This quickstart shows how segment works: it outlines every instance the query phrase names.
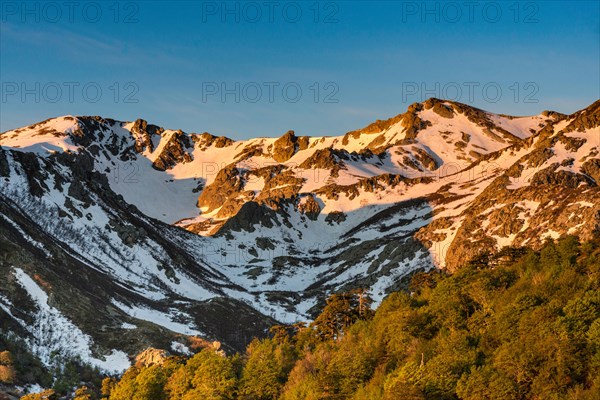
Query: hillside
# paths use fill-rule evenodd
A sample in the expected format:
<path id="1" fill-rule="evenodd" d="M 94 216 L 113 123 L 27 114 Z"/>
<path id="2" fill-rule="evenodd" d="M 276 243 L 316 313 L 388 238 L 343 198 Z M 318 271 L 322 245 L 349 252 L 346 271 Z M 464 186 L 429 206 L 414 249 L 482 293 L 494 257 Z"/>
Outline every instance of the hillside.
<path id="1" fill-rule="evenodd" d="M 129 369 L 120 380 L 107 378 L 97 387 L 89 386 L 79 392 L 91 394 L 99 390 L 108 400 L 151 399 L 344 399 L 368 400 L 427 399 L 435 400 L 526 399 L 597 399 L 600 393 L 600 236 L 582 245 L 572 235 L 554 242 L 550 240 L 537 252 L 524 248 L 515 248 L 464 266 L 452 275 L 438 271 L 416 274 L 411 281 L 410 293 L 396 292 L 387 297 L 375 312 L 367 312 L 369 298 L 358 292 L 330 296 L 324 310 L 310 326 L 275 327 L 267 339 L 253 341 L 242 355 L 226 357 L 213 349 L 206 349 L 191 357 L 162 357 L 149 362 L 145 359 Z"/>
<path id="2" fill-rule="evenodd" d="M 518 117 L 495 114 L 455 102 L 433 99 L 411 105 L 404 113 L 337 137 L 298 136 L 291 130 L 279 138 L 258 138 L 244 141 L 162 128 L 142 120 L 123 122 L 101 117 L 59 117 L 0 134 L 1 277 L 0 308 L 2 341 L 23 348 L 39 361 L 41 369 L 60 371 L 67 359 L 116 374 L 131 366 L 132 357 L 150 345 L 184 355 L 196 340 L 220 341 L 227 352 L 242 351 L 254 336 L 264 337 L 271 325 L 311 320 L 317 316 L 329 294 L 366 287 L 377 306 L 390 292 L 407 287 L 411 274 L 437 267 L 452 272 L 483 253 L 495 253 L 507 246 L 527 246 L 537 251 L 548 240 L 571 234 L 586 242 L 600 229 L 600 101 L 570 115 L 547 111 L 535 116 Z"/>

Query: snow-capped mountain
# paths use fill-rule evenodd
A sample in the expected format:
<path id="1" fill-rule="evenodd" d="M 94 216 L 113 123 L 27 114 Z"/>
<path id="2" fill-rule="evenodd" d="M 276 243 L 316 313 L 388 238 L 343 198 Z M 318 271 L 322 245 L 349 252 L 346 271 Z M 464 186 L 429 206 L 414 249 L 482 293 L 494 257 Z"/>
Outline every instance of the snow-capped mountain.
<path id="1" fill-rule="evenodd" d="M 494 114 L 455 102 L 432 99 L 411 105 L 405 113 L 338 137 L 298 137 L 291 130 L 279 138 L 258 138 L 244 141 L 161 128 L 142 120 L 123 122 L 97 117 L 60 117 L 0 134 L 0 207 L 1 215 L 0 314 L 6 323 L 1 334 L 20 339 L 49 367 L 64 357 L 76 357 L 111 372 L 125 368 L 129 356 L 149 345 L 183 351 L 194 334 L 238 350 L 277 321 L 287 323 L 309 319 L 327 293 L 366 286 L 378 302 L 390 291 L 402 287 L 412 272 L 437 267 L 453 270 L 482 252 L 495 252 L 506 246 L 540 246 L 545 239 L 571 233 L 585 239 L 600 229 L 600 101 L 571 115 L 547 111 L 535 116 L 517 117 Z"/>

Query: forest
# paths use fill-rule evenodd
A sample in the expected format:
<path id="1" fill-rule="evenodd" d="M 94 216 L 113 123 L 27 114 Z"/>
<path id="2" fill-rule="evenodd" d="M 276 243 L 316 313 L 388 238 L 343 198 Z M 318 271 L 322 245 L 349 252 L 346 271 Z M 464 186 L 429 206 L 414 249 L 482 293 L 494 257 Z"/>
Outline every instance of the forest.
<path id="1" fill-rule="evenodd" d="M 301 400 L 332 399 L 388 400 L 568 399 L 600 399 L 600 239 L 598 235 L 592 240 L 581 244 L 575 237 L 565 236 L 556 241 L 548 240 L 539 251 L 523 248 L 505 248 L 497 254 L 482 254 L 452 274 L 437 270 L 414 274 L 408 290 L 391 293 L 374 311 L 368 294 L 363 290 L 331 295 L 319 316 L 310 325 L 274 326 L 267 338 L 253 340 L 244 353 L 228 355 L 206 348 L 190 357 L 167 357 L 161 364 L 132 366 L 120 379 L 110 377 L 76 389 L 76 400 L 190 400 L 194 399 Z M 26 400 L 58 397 L 59 393 L 50 390 L 43 394 L 24 396 Z"/>

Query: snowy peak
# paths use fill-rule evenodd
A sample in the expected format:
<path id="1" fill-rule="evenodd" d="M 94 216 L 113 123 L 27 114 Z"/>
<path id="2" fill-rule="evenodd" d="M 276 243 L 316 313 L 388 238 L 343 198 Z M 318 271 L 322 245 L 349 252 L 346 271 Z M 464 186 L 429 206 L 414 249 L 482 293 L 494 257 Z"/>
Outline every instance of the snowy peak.
<path id="1" fill-rule="evenodd" d="M 559 117 L 557 113 L 528 117 L 515 117 L 492 114 L 461 103 L 432 99 L 410 105 L 406 112 L 386 120 L 378 120 L 363 128 L 338 137 L 318 137 L 296 136 L 292 130 L 277 139 L 258 138 L 245 141 L 237 141 L 224 137 L 216 137 L 208 133 L 196 134 L 162 128 L 140 119 L 133 122 L 123 122 L 97 117 L 79 117 L 67 116 L 50 119 L 27 127 L 5 132 L 0 137 L 1 146 L 30 150 L 32 146 L 38 145 L 37 151 L 74 150 L 73 141 L 85 146 L 93 141 L 108 142 L 115 141 L 102 133 L 111 131 L 120 141 L 126 131 L 133 138 L 135 152 L 157 155 L 156 149 L 167 147 L 187 135 L 192 141 L 194 146 L 202 149 L 234 146 L 246 150 L 240 155 L 258 154 L 257 149 L 277 162 L 285 162 L 297 153 L 306 149 L 330 147 L 358 153 L 367 151 L 381 153 L 391 146 L 423 141 L 418 132 L 425 131 L 444 132 L 445 127 L 468 131 L 471 136 L 484 136 L 492 140 L 503 142 L 513 142 L 519 138 L 524 139 L 538 130 L 543 123 Z M 175 145 L 179 150 L 188 145 L 187 141 Z M 72 140 L 78 136 L 81 140 Z"/>
<path id="2" fill-rule="evenodd" d="M 79 345 L 77 354 L 70 354 L 66 343 L 50 349 L 63 357 L 78 356 L 95 365 L 115 358 L 125 366 L 126 356 L 150 346 L 183 348 L 195 336 L 222 341 L 229 349 L 243 349 L 250 337 L 263 334 L 275 321 L 290 323 L 310 318 L 328 293 L 367 287 L 377 304 L 389 291 L 404 287 L 408 274 L 436 267 L 453 270 L 485 252 L 496 252 L 507 246 L 539 247 L 546 239 L 568 234 L 587 239 L 600 229 L 600 101 L 569 116 L 551 111 L 528 117 L 499 115 L 451 101 L 431 99 L 411 105 L 406 112 L 338 137 L 306 137 L 289 131 L 278 138 L 260 138 L 238 141 L 205 133 L 198 134 L 163 128 L 141 120 L 127 123 L 99 117 L 61 117 L 0 134 L 0 245 L 4 251 L 0 271 L 7 284 L 0 286 L 0 316 L 38 358 L 51 366 L 47 349 L 53 332 L 39 328 L 49 321 L 67 321 Z"/>

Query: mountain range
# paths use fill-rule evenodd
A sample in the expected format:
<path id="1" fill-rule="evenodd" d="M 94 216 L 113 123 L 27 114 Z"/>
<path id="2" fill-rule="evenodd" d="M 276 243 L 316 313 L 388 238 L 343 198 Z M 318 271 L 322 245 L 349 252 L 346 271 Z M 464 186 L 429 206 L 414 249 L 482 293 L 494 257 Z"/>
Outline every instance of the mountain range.
<path id="1" fill-rule="evenodd" d="M 600 228 L 600 101 L 569 115 L 551 111 L 524 117 L 496 114 L 459 103 L 434 98 L 410 105 L 404 113 L 337 137 L 298 136 L 292 130 L 277 138 L 260 138 L 238 141 L 226 137 L 168 129 L 140 120 L 125 122 L 94 116 L 62 116 L 0 134 L 0 157 L 0 342 L 8 340 L 22 344 L 45 368 L 55 368 L 69 358 L 117 374 L 129 366 L 133 356 L 148 347 L 163 348 L 175 354 L 187 354 L 194 345 L 221 346 L 227 351 L 243 350 L 253 336 L 264 336 L 271 325 L 310 320 L 318 313 L 329 293 L 367 288 L 376 305 L 391 291 L 405 289 L 411 274 L 438 267 L 453 272 L 472 259 L 510 247 L 541 247 L 546 240 L 572 234 L 586 241 Z"/>

